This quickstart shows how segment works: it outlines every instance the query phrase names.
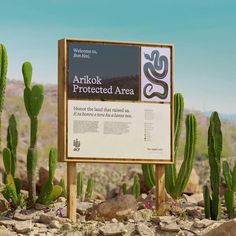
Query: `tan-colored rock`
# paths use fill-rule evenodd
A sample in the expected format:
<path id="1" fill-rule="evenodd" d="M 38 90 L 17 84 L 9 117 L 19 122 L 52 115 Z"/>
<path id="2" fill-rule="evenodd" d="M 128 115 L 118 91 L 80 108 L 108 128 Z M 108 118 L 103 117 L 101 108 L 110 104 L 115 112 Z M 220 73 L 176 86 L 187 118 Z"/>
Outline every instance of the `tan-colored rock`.
<path id="1" fill-rule="evenodd" d="M 61 227 L 61 224 L 56 220 L 52 220 L 49 224 L 51 228 L 58 229 L 62 228 Z"/>
<path id="2" fill-rule="evenodd" d="M 100 227 L 99 231 L 102 235 L 106 236 L 119 235 L 123 235 L 126 231 L 123 223 L 109 223 L 105 225 L 101 227 Z"/>
<path id="3" fill-rule="evenodd" d="M 137 207 L 137 203 L 135 199 L 132 195 L 120 195 L 115 198 L 105 201 L 96 206 L 87 213 L 87 215 L 86 219 L 91 219 L 102 218 L 107 220 L 111 220 L 113 218 L 120 220 L 126 219 L 130 216 L 136 211 Z"/>
<path id="4" fill-rule="evenodd" d="M 230 220 L 225 222 L 221 224 L 215 228 L 211 230 L 205 234 L 203 235 L 206 236 L 235 236 L 236 234 L 236 219 L 232 219 L 234 220 Z"/>
<path id="5" fill-rule="evenodd" d="M 70 230 L 72 227 L 73 226 L 69 223 L 65 223 L 62 225 L 62 229 L 65 230 Z"/>
<path id="6" fill-rule="evenodd" d="M 7 229 L 0 229 L 0 235 L 3 236 L 13 236 L 18 235 L 16 233 L 11 231 Z"/>
<path id="7" fill-rule="evenodd" d="M 33 225 L 31 220 L 28 220 L 24 221 L 18 221 L 14 226 L 14 230 L 18 233 L 25 234 L 29 233 L 32 229 Z"/>
<path id="8" fill-rule="evenodd" d="M 153 211 L 149 209 L 142 209 L 140 210 L 139 210 L 133 213 L 135 214 L 132 214 L 131 219 L 132 219 L 137 222 L 144 221 L 148 221 L 152 218 L 153 214 Z"/>
<path id="9" fill-rule="evenodd" d="M 161 222 L 160 221 L 159 227 L 160 225 L 159 229 L 166 232 L 179 232 L 180 230 L 179 224 L 178 226 L 176 222 L 171 222 L 173 223 L 168 224 Z"/>
<path id="10" fill-rule="evenodd" d="M 155 236 L 154 232 L 146 225 L 142 223 L 143 224 L 137 224 L 136 226 L 136 230 L 139 234 L 141 236 Z"/>

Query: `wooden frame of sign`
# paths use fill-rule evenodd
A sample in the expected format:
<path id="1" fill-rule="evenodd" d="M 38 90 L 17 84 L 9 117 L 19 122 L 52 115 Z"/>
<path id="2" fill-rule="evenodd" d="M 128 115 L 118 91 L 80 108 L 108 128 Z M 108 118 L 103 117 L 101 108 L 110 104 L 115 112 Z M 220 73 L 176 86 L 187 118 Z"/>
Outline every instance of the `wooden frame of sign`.
<path id="1" fill-rule="evenodd" d="M 165 199 L 164 168 L 163 164 L 173 164 L 174 127 L 173 110 L 174 101 L 173 90 L 173 45 L 166 44 L 106 41 L 73 39 L 63 39 L 58 41 L 58 145 L 59 161 L 67 162 L 68 215 L 71 220 L 76 221 L 76 162 L 93 163 L 115 163 L 156 164 L 156 178 L 157 210 L 161 211 L 161 206 Z M 93 142 L 97 144 L 92 146 Z"/>

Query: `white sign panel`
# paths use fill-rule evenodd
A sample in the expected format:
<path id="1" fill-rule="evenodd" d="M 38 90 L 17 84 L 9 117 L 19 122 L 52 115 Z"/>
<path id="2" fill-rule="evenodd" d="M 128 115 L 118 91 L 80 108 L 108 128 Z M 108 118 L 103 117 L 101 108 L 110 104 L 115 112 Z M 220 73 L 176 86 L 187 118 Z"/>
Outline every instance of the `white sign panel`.
<path id="1" fill-rule="evenodd" d="M 69 157 L 81 157 L 112 158 L 132 159 L 130 158 L 143 159 L 144 156 L 149 159 L 155 159 L 166 160 L 170 158 L 170 104 L 143 103 L 123 102 L 78 101 L 70 100 L 68 102 L 68 130 L 68 153 Z"/>

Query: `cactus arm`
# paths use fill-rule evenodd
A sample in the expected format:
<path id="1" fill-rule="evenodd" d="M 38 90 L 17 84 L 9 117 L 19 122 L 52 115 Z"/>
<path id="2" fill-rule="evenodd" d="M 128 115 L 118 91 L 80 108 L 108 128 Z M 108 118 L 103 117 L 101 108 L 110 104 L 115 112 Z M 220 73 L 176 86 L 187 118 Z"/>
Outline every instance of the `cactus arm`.
<path id="1" fill-rule="evenodd" d="M 205 213 L 205 217 L 209 219 L 211 218 L 211 201 L 209 191 L 208 186 L 204 185 L 203 188 L 204 205 L 205 209 L 204 207 Z"/>
<path id="2" fill-rule="evenodd" d="M 48 199 L 53 189 L 53 183 L 51 181 L 47 180 L 44 184 L 41 190 L 38 198 L 37 201 L 38 202 L 42 204 L 48 204 Z"/>
<path id="3" fill-rule="evenodd" d="M 142 164 L 142 169 L 144 177 L 145 183 L 146 183 L 148 188 L 151 189 L 155 184 L 156 183 L 152 181 L 154 180 L 152 180 L 150 171 L 149 164 Z"/>
<path id="4" fill-rule="evenodd" d="M 7 53 L 6 49 L 4 45 L 0 44 L 0 113 L 2 112 L 3 108 L 4 101 L 5 97 L 6 81 L 7 68 L 8 64 L 8 60 Z"/>
<path id="5" fill-rule="evenodd" d="M 226 209 L 227 207 L 227 212 L 230 219 L 234 218 L 234 192 L 231 190 L 226 190 L 225 194 L 224 194 Z"/>
<path id="6" fill-rule="evenodd" d="M 85 198 L 89 200 L 91 200 L 93 192 L 94 184 L 94 182 L 92 178 L 89 178 L 88 180 L 86 192 Z"/>
<path id="7" fill-rule="evenodd" d="M 25 62 L 22 66 L 22 75 L 23 73 L 24 83 L 26 88 L 30 88 L 31 81 L 32 79 L 32 66 L 30 62 Z"/>
<path id="8" fill-rule="evenodd" d="M 12 175 L 11 174 L 7 175 L 7 177 L 6 184 L 2 193 L 5 199 L 8 199 L 6 200 L 11 201 L 14 206 L 16 206 L 18 201 L 17 193 L 16 188 L 14 181 L 14 179 Z"/>
<path id="9" fill-rule="evenodd" d="M 226 161 L 224 161 L 222 167 L 223 165 L 223 173 L 225 180 L 228 190 L 232 191 L 233 190 L 233 186 L 231 173 L 228 162 Z"/>
<path id="10" fill-rule="evenodd" d="M 27 86 L 24 90 L 24 103 L 27 113 L 29 117 L 32 117 L 31 110 L 30 100 L 31 98 L 31 91 Z"/>
<path id="11" fill-rule="evenodd" d="M 11 153 L 9 149 L 8 148 L 4 148 L 3 151 L 3 161 L 5 169 L 7 175 L 11 174 L 11 166 L 12 164 L 11 165 L 12 161 L 11 163 L 12 158 L 11 157 Z"/>
<path id="12" fill-rule="evenodd" d="M 194 157 L 195 156 L 196 136 L 196 119 L 194 115 L 192 114 L 188 114 L 186 118 L 186 139 L 184 155 L 184 160 L 180 168 L 176 182 L 174 193 L 175 198 L 179 198 L 184 190 L 187 184 L 192 170 Z"/>
<path id="13" fill-rule="evenodd" d="M 78 198 L 82 201 L 83 197 L 83 172 L 79 172 L 77 175 L 77 194 Z"/>
<path id="14" fill-rule="evenodd" d="M 235 164 L 233 169 L 232 178 L 232 184 L 233 190 L 235 193 L 236 189 L 236 164 Z"/>
<path id="15" fill-rule="evenodd" d="M 30 147 L 33 148 L 36 146 L 37 140 L 38 124 L 38 118 L 36 117 L 32 117 L 31 120 L 30 137 Z"/>
<path id="16" fill-rule="evenodd" d="M 55 174 L 57 162 L 57 150 L 55 148 L 51 148 L 49 154 L 49 181 L 52 182 L 53 182 L 53 181 Z"/>
<path id="17" fill-rule="evenodd" d="M 127 184 L 125 183 L 122 184 L 122 189 L 123 195 L 126 195 L 128 193 L 127 188 Z"/>
<path id="18" fill-rule="evenodd" d="M 132 189 L 132 193 L 136 200 L 140 195 L 140 187 L 139 178 L 136 174 L 134 177 L 134 181 Z"/>
<path id="19" fill-rule="evenodd" d="M 7 146 L 11 152 L 12 163 L 11 172 L 11 173 L 13 177 L 15 176 L 16 166 L 16 150 L 18 142 L 18 134 L 16 120 L 14 115 L 11 115 L 9 119 L 9 125 L 7 131 Z"/>
<path id="20" fill-rule="evenodd" d="M 59 184 L 62 188 L 62 192 L 61 196 L 65 197 L 66 199 L 67 195 L 67 192 L 64 179 L 61 179 Z"/>
<path id="21" fill-rule="evenodd" d="M 32 87 L 31 94 L 30 104 L 31 112 L 32 116 L 37 117 L 41 109 L 44 99 L 44 90 L 42 85 L 35 85 Z"/>
<path id="22" fill-rule="evenodd" d="M 63 191 L 61 186 L 57 185 L 54 185 L 48 200 L 49 203 L 53 201 L 54 201 L 61 196 L 62 192 Z"/>

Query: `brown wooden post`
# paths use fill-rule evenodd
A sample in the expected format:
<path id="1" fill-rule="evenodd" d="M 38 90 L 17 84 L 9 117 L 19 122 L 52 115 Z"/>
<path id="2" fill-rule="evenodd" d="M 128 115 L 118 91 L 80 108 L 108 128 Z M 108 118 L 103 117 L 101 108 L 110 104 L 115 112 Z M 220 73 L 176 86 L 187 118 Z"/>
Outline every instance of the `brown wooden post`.
<path id="1" fill-rule="evenodd" d="M 164 209 L 165 197 L 165 176 L 164 165 L 160 164 L 156 164 L 156 209 L 160 215 L 161 214 L 162 214 Z"/>
<path id="2" fill-rule="evenodd" d="M 76 222 L 76 162 L 67 162 L 67 199 L 68 203 L 67 208 L 67 217 L 73 221 L 71 222 Z"/>

